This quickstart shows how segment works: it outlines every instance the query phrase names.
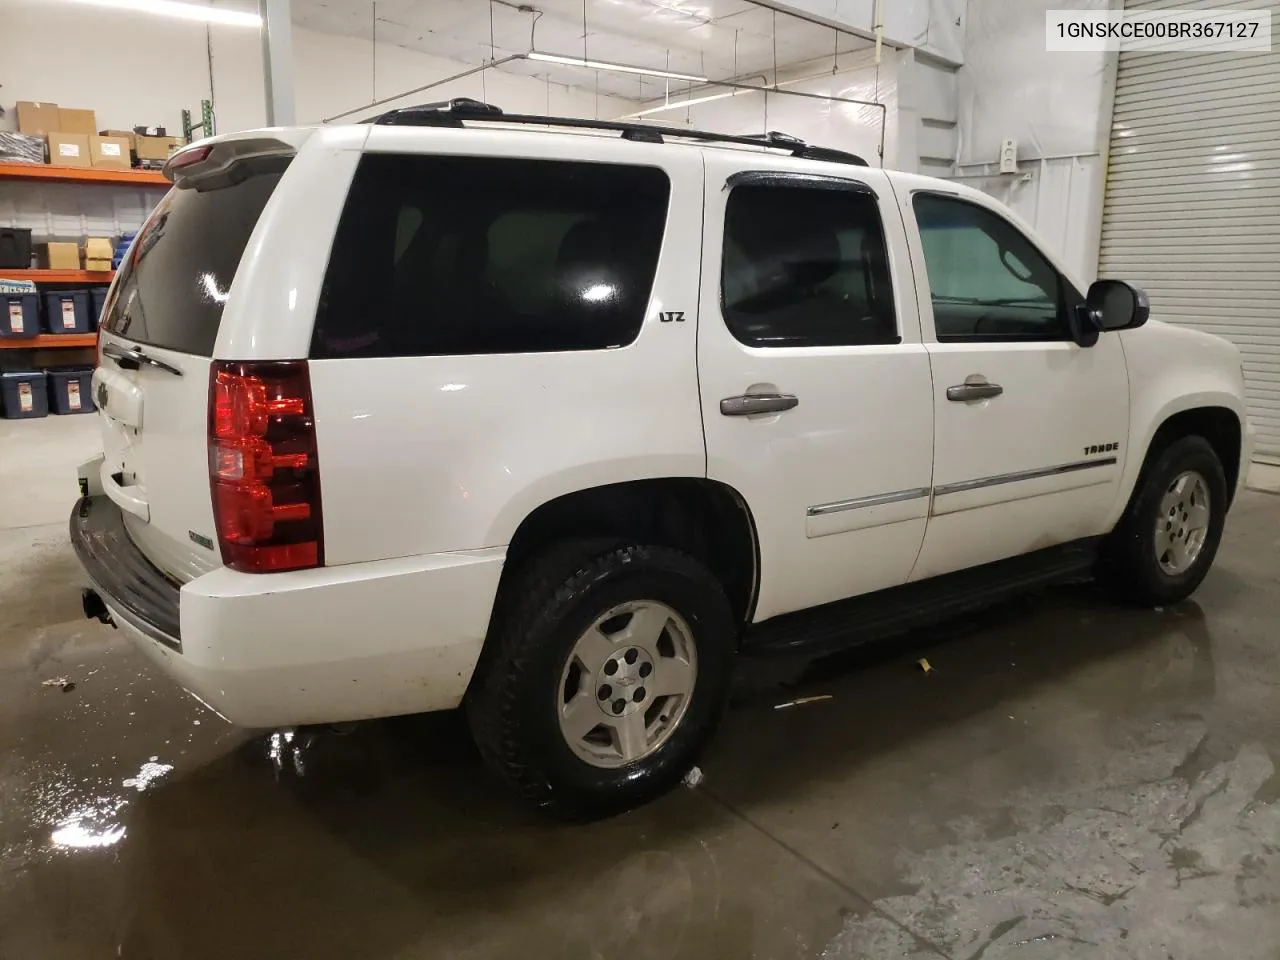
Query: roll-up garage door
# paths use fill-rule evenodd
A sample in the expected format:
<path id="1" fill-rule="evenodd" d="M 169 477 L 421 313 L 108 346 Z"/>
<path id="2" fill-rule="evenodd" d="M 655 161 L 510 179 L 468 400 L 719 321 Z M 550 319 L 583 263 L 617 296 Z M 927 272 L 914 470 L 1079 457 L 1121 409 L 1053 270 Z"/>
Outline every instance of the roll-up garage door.
<path id="1" fill-rule="evenodd" d="M 1147 289 L 1154 318 L 1189 325 L 1233 340 L 1243 353 L 1250 417 L 1258 432 L 1258 458 L 1280 461 L 1280 50 L 1267 53 L 1120 54 L 1105 197 L 1098 276 L 1125 279 Z M 1125 10 L 1267 10 L 1275 4 L 1261 0 L 1128 0 Z"/>

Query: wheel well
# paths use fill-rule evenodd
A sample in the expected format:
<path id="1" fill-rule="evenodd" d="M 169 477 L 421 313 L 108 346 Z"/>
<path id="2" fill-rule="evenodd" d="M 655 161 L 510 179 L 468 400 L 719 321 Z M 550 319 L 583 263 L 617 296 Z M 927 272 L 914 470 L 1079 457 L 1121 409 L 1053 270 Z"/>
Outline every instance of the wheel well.
<path id="1" fill-rule="evenodd" d="M 1192 409 L 1175 414 L 1162 423 L 1150 443 L 1143 467 L 1144 471 L 1149 463 L 1172 442 L 1183 437 L 1195 435 L 1203 437 L 1210 443 L 1222 464 L 1226 478 L 1229 502 L 1234 495 L 1239 475 L 1241 446 L 1241 425 L 1238 417 L 1233 411 L 1222 407 L 1206 407 Z"/>
<path id="2" fill-rule="evenodd" d="M 605 538 L 666 546 L 681 550 L 703 563 L 722 585 L 740 623 L 747 622 L 755 601 L 758 565 L 757 539 L 749 509 L 739 494 L 725 484 L 697 478 L 668 478 L 620 483 L 581 490 L 547 502 L 528 515 L 515 532 L 508 548 L 503 580 L 532 555 L 555 542 L 570 538 Z"/>

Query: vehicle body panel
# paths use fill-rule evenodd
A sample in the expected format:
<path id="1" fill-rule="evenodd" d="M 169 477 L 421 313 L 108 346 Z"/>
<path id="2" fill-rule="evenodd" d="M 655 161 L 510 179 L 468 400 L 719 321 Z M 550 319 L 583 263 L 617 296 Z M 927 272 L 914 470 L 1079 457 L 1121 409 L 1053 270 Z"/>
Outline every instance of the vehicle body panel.
<path id="1" fill-rule="evenodd" d="M 721 280 L 728 179 L 736 173 L 764 168 L 757 154 L 708 151 L 698 362 L 708 457 L 707 476 L 738 490 L 752 513 L 759 543 L 761 568 L 756 620 L 906 582 L 920 545 L 928 511 L 933 432 L 928 356 L 920 342 L 906 239 L 887 176 L 879 170 L 772 158 L 766 169 L 833 176 L 866 184 L 875 192 L 883 226 L 902 342 L 894 345 L 759 347 L 740 343 L 727 328 L 721 310 Z M 778 391 L 798 397 L 796 408 L 768 416 L 723 417 L 719 401 L 732 396 Z M 900 496 L 897 500 L 869 504 L 868 498 Z"/>
<path id="2" fill-rule="evenodd" d="M 244 361 L 306 359 L 325 272 L 336 228 L 369 127 L 322 128 L 304 141 L 281 182 L 268 201 L 250 237 L 227 298 L 213 354 L 216 359 Z M 275 133 L 268 130 L 246 132 L 245 137 Z"/>
<path id="3" fill-rule="evenodd" d="M 618 349 L 536 353 L 322 360 L 310 362 L 322 475 L 326 561 L 333 564 L 506 545 L 524 518 L 546 502 L 581 489 L 649 478 L 704 476 L 706 467 L 699 408 L 696 351 L 702 188 L 701 158 L 696 151 L 669 151 L 659 145 L 593 138 L 569 151 L 556 137 L 526 133 L 493 137 L 491 131 L 423 130 L 376 127 L 368 142 L 369 151 L 468 154 L 487 148 L 509 157 L 560 158 L 662 167 L 670 179 L 669 211 L 654 288 L 637 338 Z M 665 311 L 683 312 L 683 322 L 662 322 Z"/>
<path id="4" fill-rule="evenodd" d="M 1071 341 L 939 342 L 934 332 L 933 308 L 925 259 L 912 202 L 916 192 L 949 195 L 987 209 L 1015 225 L 1069 283 L 1079 285 L 1031 228 L 983 193 L 960 185 L 912 175 L 893 175 L 911 252 L 921 324 L 933 375 L 934 429 L 933 500 L 927 533 L 911 580 L 918 580 L 1104 533 L 1119 487 L 1124 458 L 1128 455 L 1128 382 L 1122 345 L 1115 334 L 1103 334 L 1092 347 L 1082 347 Z M 1004 388 L 995 398 L 964 402 L 948 400 L 947 388 L 981 380 Z"/>
<path id="5" fill-rule="evenodd" d="M 1248 420 L 1244 401 L 1245 389 L 1239 349 L 1225 339 L 1178 324 L 1167 324 L 1154 318 L 1142 327 L 1118 333 L 1124 349 L 1131 386 L 1131 403 L 1128 411 L 1130 442 L 1134 455 L 1126 461 L 1118 496 L 1107 519 L 1108 529 L 1118 521 L 1136 483 L 1145 454 L 1157 430 L 1172 416 L 1193 409 L 1212 407 L 1228 409 L 1237 417 L 1241 426 L 1240 458 L 1236 465 L 1237 489 L 1244 485 L 1252 456 L 1254 430 Z"/>

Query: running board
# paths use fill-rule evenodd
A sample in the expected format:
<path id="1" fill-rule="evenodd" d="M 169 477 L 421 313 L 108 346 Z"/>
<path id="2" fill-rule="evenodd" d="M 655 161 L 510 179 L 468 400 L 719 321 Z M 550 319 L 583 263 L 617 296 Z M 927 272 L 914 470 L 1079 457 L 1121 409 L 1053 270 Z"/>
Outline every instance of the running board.
<path id="1" fill-rule="evenodd" d="M 780 616 L 747 627 L 741 649 L 755 653 L 826 653 L 889 637 L 981 609 L 1032 588 L 1092 574 L 1101 538 L 1089 538 L 945 575 Z"/>

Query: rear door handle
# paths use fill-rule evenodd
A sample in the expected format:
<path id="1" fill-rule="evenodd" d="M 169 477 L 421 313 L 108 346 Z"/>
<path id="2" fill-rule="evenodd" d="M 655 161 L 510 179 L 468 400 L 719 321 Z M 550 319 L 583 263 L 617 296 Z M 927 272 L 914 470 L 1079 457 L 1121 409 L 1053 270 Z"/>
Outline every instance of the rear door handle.
<path id="1" fill-rule="evenodd" d="M 721 399 L 720 404 L 720 412 L 726 416 L 747 416 L 758 414 L 782 412 L 796 407 L 799 401 L 795 395 L 775 394 L 761 394 L 759 395 L 745 395 Z"/>
<path id="2" fill-rule="evenodd" d="M 999 396 L 1003 393 L 1003 388 L 999 384 L 981 383 L 967 383 L 951 386 L 946 389 L 946 396 L 949 401 L 962 402 L 987 399 Z"/>
<path id="3" fill-rule="evenodd" d="M 126 349 L 113 344 L 107 344 L 103 349 L 103 354 L 115 360 L 120 368 L 136 370 L 143 364 L 155 367 L 177 376 L 183 376 L 183 371 L 175 366 L 153 357 L 149 356 L 137 347 Z"/>

